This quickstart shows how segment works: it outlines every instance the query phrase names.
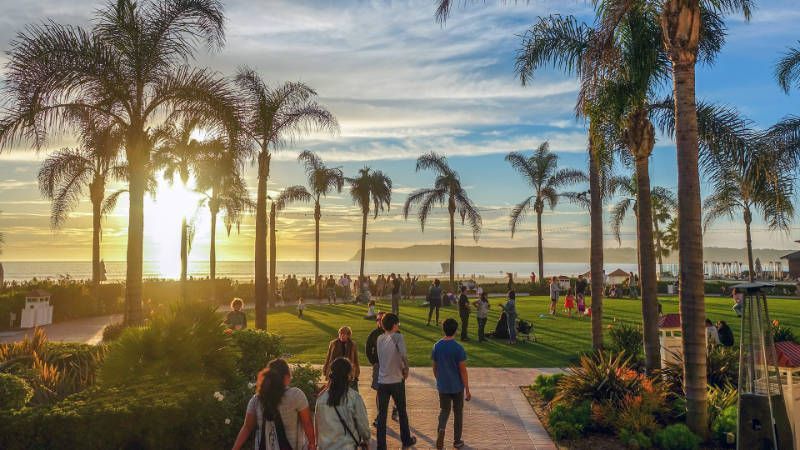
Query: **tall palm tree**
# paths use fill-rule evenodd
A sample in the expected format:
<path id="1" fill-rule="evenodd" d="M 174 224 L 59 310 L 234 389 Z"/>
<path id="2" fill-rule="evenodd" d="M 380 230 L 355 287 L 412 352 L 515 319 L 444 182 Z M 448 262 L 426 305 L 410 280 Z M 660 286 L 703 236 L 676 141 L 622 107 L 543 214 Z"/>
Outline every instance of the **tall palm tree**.
<path id="1" fill-rule="evenodd" d="M 538 269 L 540 282 L 544 282 L 543 261 L 543 246 L 542 215 L 546 206 L 553 210 L 558 203 L 560 197 L 565 196 L 558 190 L 569 185 L 588 181 L 587 176 L 581 171 L 573 169 L 558 169 L 558 156 L 549 150 L 549 144 L 546 140 L 529 157 L 517 152 L 511 152 L 504 158 L 523 178 L 532 189 L 534 193 L 512 208 L 510 216 L 510 223 L 512 238 L 525 215 L 532 209 L 536 215 L 537 227 Z"/>
<path id="2" fill-rule="evenodd" d="M 288 82 L 273 88 L 268 87 L 254 70 L 242 67 L 234 80 L 240 89 L 243 105 L 243 125 L 245 137 L 255 146 L 254 158 L 257 162 L 256 226 L 255 249 L 255 318 L 256 328 L 266 329 L 266 310 L 271 290 L 268 288 L 267 267 L 267 184 L 270 173 L 270 164 L 272 152 L 289 142 L 313 129 L 334 132 L 339 128 L 333 115 L 324 107 L 317 102 L 317 94 L 312 88 L 300 82 Z"/>
<path id="3" fill-rule="evenodd" d="M 754 212 L 760 212 L 769 229 L 787 232 L 794 214 L 792 202 L 794 194 L 794 178 L 786 171 L 776 169 L 776 165 L 771 163 L 774 156 L 766 144 L 754 142 L 743 151 L 733 151 L 719 163 L 709 169 L 710 177 L 713 181 L 713 191 L 703 202 L 704 219 L 703 226 L 705 232 L 717 219 L 727 216 L 733 220 L 736 214 L 740 214 L 745 225 L 745 233 L 747 248 L 749 281 L 753 281 L 755 270 L 752 249 L 751 225 Z"/>
<path id="4" fill-rule="evenodd" d="M 79 136 L 80 146 L 73 149 L 65 148 L 51 154 L 44 162 L 38 173 L 38 184 L 42 195 L 51 201 L 51 224 L 53 228 L 60 228 L 68 218 L 69 212 L 77 206 L 81 198 L 88 192 L 92 208 L 92 282 L 95 292 L 103 276 L 100 259 L 100 245 L 102 238 L 103 205 L 106 200 L 106 187 L 111 181 L 125 181 L 126 168 L 120 158 L 123 144 L 123 137 L 116 126 L 90 114 L 82 114 L 75 120 L 79 125 Z"/>
<path id="5" fill-rule="evenodd" d="M 675 212 L 677 209 L 677 200 L 672 192 L 665 189 L 663 195 L 655 195 L 655 187 L 652 198 L 653 214 L 654 245 L 659 268 L 659 273 L 663 275 L 663 259 L 670 255 L 674 248 L 666 243 L 665 239 L 667 231 L 663 227 L 668 227 L 674 220 Z"/>
<path id="6" fill-rule="evenodd" d="M 350 186 L 350 192 L 353 202 L 360 207 L 362 214 L 362 223 L 361 244 L 360 265 L 359 280 L 363 279 L 364 275 L 367 228 L 367 221 L 371 207 L 374 214 L 373 218 L 376 219 L 379 212 L 390 209 L 391 202 L 392 180 L 381 171 L 373 171 L 368 167 L 360 168 L 358 177 L 347 178 L 347 181 Z"/>
<path id="7" fill-rule="evenodd" d="M 793 84 L 800 89 L 800 41 L 798 41 L 798 47 L 789 47 L 779 60 L 775 68 L 775 76 L 781 89 L 788 94 Z"/>
<path id="8" fill-rule="evenodd" d="M 319 156 L 313 152 L 307 150 L 302 152 L 298 156 L 298 161 L 303 163 L 307 178 L 308 187 L 314 202 L 315 238 L 315 283 L 317 296 L 320 296 L 322 287 L 319 281 L 319 260 L 321 207 L 320 200 L 332 191 L 341 192 L 343 188 L 345 179 L 341 169 L 327 167 Z"/>
<path id="9" fill-rule="evenodd" d="M 639 220 L 638 207 L 638 199 L 636 175 L 631 176 L 616 176 L 611 178 L 610 183 L 610 193 L 618 197 L 618 201 L 613 207 L 611 213 L 611 226 L 613 235 L 619 244 L 621 244 L 621 228 L 629 212 L 633 213 L 637 221 Z M 653 204 L 663 204 L 667 208 L 675 202 L 674 194 L 666 188 L 659 186 L 654 186 L 651 192 Z M 655 208 L 652 209 L 652 218 L 654 232 L 657 213 Z"/>
<path id="10" fill-rule="evenodd" d="M 155 146 L 153 154 L 153 165 L 156 170 L 163 170 L 164 179 L 172 183 L 177 176 L 184 185 L 188 185 L 191 175 L 196 175 L 198 161 L 207 149 L 206 144 L 193 136 L 199 131 L 200 119 L 193 117 L 185 117 L 176 121 L 168 120 L 154 130 L 150 138 Z"/>
<path id="11" fill-rule="evenodd" d="M 153 146 L 147 135 L 154 122 L 175 110 L 181 115 L 220 119 L 237 136 L 238 119 L 235 98 L 224 79 L 210 70 L 193 68 L 186 63 L 195 55 L 195 44 L 202 43 L 210 49 L 219 49 L 224 41 L 224 16 L 220 0 L 118 0 L 109 2 L 97 11 L 91 29 L 49 22 L 28 27 L 11 43 L 3 88 L 10 107 L 0 121 L 0 143 L 13 146 L 21 139 L 30 140 L 37 149 L 45 144 L 48 132 L 62 131 L 65 116 L 70 113 L 91 111 L 119 128 L 125 139 L 125 156 L 128 168 L 129 200 L 125 322 L 138 325 L 142 320 L 142 276 L 144 219 L 143 202 L 148 183 Z"/>
<path id="12" fill-rule="evenodd" d="M 448 165 L 446 157 L 433 152 L 418 157 L 416 164 L 416 171 L 431 170 L 437 175 L 432 188 L 423 188 L 416 190 L 409 195 L 403 207 L 403 215 L 406 221 L 414 205 L 418 205 L 418 217 L 422 232 L 433 207 L 446 205 L 449 217 L 450 237 L 450 287 L 455 291 L 455 214 L 458 213 L 463 223 L 468 222 L 473 234 L 473 238 L 476 242 L 482 227 L 482 219 L 480 213 L 461 184 L 459 174 Z"/>
<path id="13" fill-rule="evenodd" d="M 270 297 L 273 302 L 276 297 L 276 261 L 277 251 L 276 228 L 277 212 L 284 210 L 290 203 L 299 202 L 308 202 L 313 198 L 304 186 L 295 185 L 286 188 L 281 191 L 277 198 L 272 201 L 269 219 L 270 253 L 269 261 Z"/>
<path id="14" fill-rule="evenodd" d="M 782 155 L 783 163 L 796 167 L 800 161 L 800 116 L 791 115 L 784 118 L 768 130 L 766 137 Z M 780 87 L 788 94 L 793 85 L 800 89 L 800 41 L 799 46 L 789 48 L 777 63 L 775 69 L 775 75 Z"/>

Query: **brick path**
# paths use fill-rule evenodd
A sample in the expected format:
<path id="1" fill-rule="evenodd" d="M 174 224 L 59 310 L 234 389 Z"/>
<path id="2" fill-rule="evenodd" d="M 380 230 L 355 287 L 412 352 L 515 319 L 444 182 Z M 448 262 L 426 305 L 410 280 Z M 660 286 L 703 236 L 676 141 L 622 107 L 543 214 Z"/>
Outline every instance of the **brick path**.
<path id="1" fill-rule="evenodd" d="M 556 450 L 555 446 L 519 388 L 524 385 L 530 385 L 539 373 L 554 373 L 558 369 L 470 368 L 469 372 L 472 401 L 465 403 L 463 439 L 467 449 L 516 450 Z M 415 449 L 434 449 L 438 417 L 438 400 L 432 370 L 426 367 L 412 368 L 406 387 L 408 409 L 411 431 L 419 439 Z M 371 367 L 362 367 L 359 390 L 364 397 L 371 422 L 377 417 L 374 393 L 369 386 L 371 378 Z M 401 448 L 398 423 L 390 421 L 387 430 L 387 446 L 392 449 Z M 445 440 L 447 449 L 452 443 L 452 413 Z M 370 448 L 375 448 L 375 428 Z"/>
<path id="2" fill-rule="evenodd" d="M 48 339 L 49 340 L 59 342 L 79 342 L 91 344 L 98 344 L 102 339 L 102 332 L 105 326 L 122 320 L 122 315 L 107 315 L 73 320 L 47 325 L 42 327 Z M 28 334 L 32 334 L 34 329 L 26 329 L 0 333 L 0 343 L 9 342 L 13 342 L 21 340 Z"/>

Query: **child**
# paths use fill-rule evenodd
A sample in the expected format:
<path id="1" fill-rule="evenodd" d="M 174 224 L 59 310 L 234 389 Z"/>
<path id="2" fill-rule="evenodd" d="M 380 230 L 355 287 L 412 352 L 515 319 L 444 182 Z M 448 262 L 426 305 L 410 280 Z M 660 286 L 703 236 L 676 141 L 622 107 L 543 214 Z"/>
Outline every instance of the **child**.
<path id="1" fill-rule="evenodd" d="M 550 315 L 556 315 L 557 302 L 559 297 L 559 289 L 557 277 L 553 276 L 550 281 L 549 292 L 550 290 L 550 301 L 551 299 L 550 308 Z"/>
<path id="2" fill-rule="evenodd" d="M 298 310 L 298 317 L 302 319 L 304 310 L 305 309 L 304 300 L 301 296 L 298 299 L 297 312 Z"/>
<path id="3" fill-rule="evenodd" d="M 247 328 L 247 319 L 246 314 L 242 311 L 243 305 L 243 300 L 240 298 L 234 298 L 230 305 L 232 310 L 227 314 L 225 323 L 230 330 L 242 330 Z"/>
<path id="4" fill-rule="evenodd" d="M 575 298 L 571 289 L 570 289 L 567 294 L 565 298 L 565 303 L 564 305 L 565 309 L 568 313 L 568 317 L 572 318 L 572 311 L 574 307 L 575 299 Z"/>
<path id="5" fill-rule="evenodd" d="M 364 318 L 366 319 L 375 320 L 377 314 L 375 310 L 375 306 L 376 304 L 375 300 L 370 300 L 368 304 L 368 310 L 366 315 Z"/>
<path id="6" fill-rule="evenodd" d="M 585 315 L 586 307 L 585 301 L 585 297 L 582 295 L 577 295 L 576 298 L 577 310 L 580 316 L 581 315 Z"/>

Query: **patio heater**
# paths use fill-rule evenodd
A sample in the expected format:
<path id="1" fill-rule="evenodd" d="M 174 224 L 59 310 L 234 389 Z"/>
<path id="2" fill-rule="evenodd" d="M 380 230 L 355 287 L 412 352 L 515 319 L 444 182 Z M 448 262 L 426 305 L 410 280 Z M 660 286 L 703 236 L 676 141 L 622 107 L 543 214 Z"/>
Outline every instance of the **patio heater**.
<path id="1" fill-rule="evenodd" d="M 766 296 L 762 289 L 775 285 L 764 283 L 745 283 L 734 286 L 738 292 L 744 292 L 740 346 L 740 356 L 738 398 L 738 427 L 737 450 L 794 450 L 791 428 L 783 398 L 781 382 L 768 312 Z"/>

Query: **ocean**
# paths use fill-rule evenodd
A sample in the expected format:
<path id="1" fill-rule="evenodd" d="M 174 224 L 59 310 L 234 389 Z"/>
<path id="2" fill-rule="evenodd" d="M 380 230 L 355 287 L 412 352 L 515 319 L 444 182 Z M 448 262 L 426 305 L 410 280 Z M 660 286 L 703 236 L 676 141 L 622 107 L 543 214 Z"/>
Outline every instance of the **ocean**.
<path id="1" fill-rule="evenodd" d="M 68 278 L 78 280 L 91 278 L 91 263 L 87 261 L 8 261 L 3 263 L 6 281 L 24 281 L 34 279 L 53 279 Z M 528 278 L 531 272 L 539 273 L 537 263 L 507 262 L 456 262 L 456 272 L 458 276 L 493 278 L 503 277 L 508 272 L 515 274 L 515 278 Z M 444 275 L 441 262 L 415 261 L 366 261 L 364 270 L 370 274 L 408 273 L 427 276 Z M 217 277 L 245 281 L 253 280 L 254 265 L 252 261 L 217 261 Z M 545 276 L 560 275 L 574 276 L 589 271 L 589 263 L 570 263 L 546 262 L 544 269 Z M 173 263 L 166 267 L 158 261 L 146 261 L 143 268 L 145 279 L 178 279 L 178 269 Z M 359 274 L 359 261 L 320 261 L 320 272 L 326 275 Z M 277 275 L 293 274 L 300 276 L 309 276 L 314 274 L 314 261 L 277 261 Z M 125 261 L 106 261 L 105 263 L 108 281 L 125 280 Z M 206 278 L 209 270 L 208 261 L 189 261 L 189 276 L 196 278 Z M 607 264 L 605 268 L 607 273 L 619 268 L 628 272 L 637 272 L 636 264 Z"/>

